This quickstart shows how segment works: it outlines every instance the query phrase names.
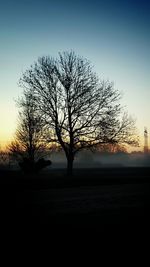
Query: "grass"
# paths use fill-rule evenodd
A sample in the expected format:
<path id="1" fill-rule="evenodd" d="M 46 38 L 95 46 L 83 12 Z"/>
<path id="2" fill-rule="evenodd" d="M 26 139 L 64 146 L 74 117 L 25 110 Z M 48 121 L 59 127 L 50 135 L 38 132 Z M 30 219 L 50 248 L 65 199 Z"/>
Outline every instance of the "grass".
<path id="1" fill-rule="evenodd" d="M 41 227 L 42 225 L 48 229 L 60 231 L 69 230 L 75 230 L 105 232 L 123 229 L 127 232 L 149 232 L 149 225 L 150 221 L 149 217 L 150 201 L 150 168 L 115 168 L 113 169 L 79 169 L 74 171 L 73 177 L 66 177 L 64 170 L 51 170 L 50 172 L 44 171 L 37 175 L 28 176 L 16 171 L 1 171 L 1 193 L 3 206 L 2 221 L 4 221 L 4 225 L 14 226 L 18 229 L 26 228 Z"/>

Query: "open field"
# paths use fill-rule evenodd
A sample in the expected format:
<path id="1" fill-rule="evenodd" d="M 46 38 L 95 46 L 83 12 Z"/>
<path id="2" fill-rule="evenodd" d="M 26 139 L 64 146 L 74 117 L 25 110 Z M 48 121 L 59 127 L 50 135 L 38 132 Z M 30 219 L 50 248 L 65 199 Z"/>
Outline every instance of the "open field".
<path id="1" fill-rule="evenodd" d="M 90 230 L 99 232 L 118 231 L 129 232 L 148 234 L 150 226 L 149 211 L 150 213 L 150 168 L 114 168 L 112 169 L 79 169 L 74 171 L 74 176 L 66 178 L 64 170 L 53 170 L 49 172 L 43 172 L 35 176 L 27 176 L 18 171 L 1 171 L 1 191 L 2 215 L 1 220 L 5 226 L 19 229 L 37 227 L 48 227 L 52 232 L 57 229 L 57 231 L 81 229 L 86 232 Z"/>

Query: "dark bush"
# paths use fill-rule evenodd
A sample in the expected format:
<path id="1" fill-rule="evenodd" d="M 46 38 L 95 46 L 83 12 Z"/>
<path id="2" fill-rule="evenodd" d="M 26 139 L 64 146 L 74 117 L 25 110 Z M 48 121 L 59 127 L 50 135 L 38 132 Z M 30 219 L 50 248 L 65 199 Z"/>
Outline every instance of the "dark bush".
<path id="1" fill-rule="evenodd" d="M 53 163 L 49 160 L 46 160 L 43 158 L 39 159 L 35 164 L 35 171 L 39 171 L 44 168 L 51 165 Z"/>
<path id="2" fill-rule="evenodd" d="M 23 161 L 19 162 L 19 167 L 20 165 L 21 170 L 23 170 L 23 172 L 28 173 L 33 173 L 38 172 L 42 169 L 46 167 L 51 165 L 53 163 L 49 160 L 44 160 L 46 159 L 42 158 L 35 162 L 30 160 L 31 159 L 25 158 L 23 158 Z"/>

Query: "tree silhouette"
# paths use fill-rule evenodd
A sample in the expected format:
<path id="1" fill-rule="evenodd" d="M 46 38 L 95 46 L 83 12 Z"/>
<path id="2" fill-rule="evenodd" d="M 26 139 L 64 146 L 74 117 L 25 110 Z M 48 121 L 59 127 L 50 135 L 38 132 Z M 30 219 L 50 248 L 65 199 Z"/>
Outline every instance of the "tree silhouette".
<path id="1" fill-rule="evenodd" d="M 38 106 L 41 117 L 45 117 L 45 125 L 47 125 L 47 140 L 50 142 L 56 142 L 60 144 L 64 151 L 67 159 L 67 166 L 68 174 L 72 174 L 73 163 L 76 153 L 85 148 L 89 148 L 96 145 L 110 143 L 122 143 L 135 144 L 135 135 L 134 137 L 135 123 L 125 112 L 121 118 L 122 109 L 119 102 L 120 98 L 120 94 L 119 91 L 114 89 L 113 84 L 108 81 L 100 81 L 95 73 L 89 61 L 79 56 L 76 56 L 73 51 L 60 53 L 58 59 L 56 59 L 49 57 L 42 57 L 24 73 L 20 80 L 20 84 L 25 90 L 25 94 L 33 94 L 36 100 L 36 105 Z"/>
<path id="2" fill-rule="evenodd" d="M 18 104 L 21 110 L 19 113 L 19 121 L 17 130 L 15 136 L 15 140 L 11 142 L 11 143 L 8 147 L 8 148 L 10 155 L 18 161 L 20 166 L 24 171 L 31 172 L 37 169 L 37 170 L 47 165 L 45 163 L 42 158 L 41 162 L 41 158 L 46 152 L 47 144 L 44 142 L 43 135 L 44 130 L 43 119 L 39 113 L 38 112 L 37 105 L 35 101 L 35 99 L 32 93 L 28 94 L 24 93 L 24 97 L 18 100 Z M 49 163 L 50 165 L 50 160 Z"/>

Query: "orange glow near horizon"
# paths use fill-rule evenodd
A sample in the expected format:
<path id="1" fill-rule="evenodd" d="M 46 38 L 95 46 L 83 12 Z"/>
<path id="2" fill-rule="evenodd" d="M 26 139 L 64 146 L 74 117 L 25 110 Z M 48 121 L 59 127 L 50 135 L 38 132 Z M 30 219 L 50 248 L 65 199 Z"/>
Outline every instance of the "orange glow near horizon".
<path id="1" fill-rule="evenodd" d="M 13 138 L 9 137 L 8 135 L 7 139 L 5 135 L 5 137 L 1 136 L 3 137 L 0 137 L 0 149 L 5 150 L 10 142 L 11 142 Z"/>
<path id="2" fill-rule="evenodd" d="M 11 103 L 9 106 L 9 110 L 8 107 L 9 102 L 6 106 L 6 103 L 2 103 L 4 104 L 0 106 L 0 114 L 3 116 L 0 116 L 0 148 L 4 150 L 5 150 L 10 142 L 14 139 L 14 135 L 17 127 L 17 116 L 18 112 L 17 107 L 15 107 L 14 103 Z M 137 128 L 140 128 L 138 132 L 139 132 L 140 140 L 140 146 L 138 147 L 133 147 L 128 146 L 127 150 L 129 153 L 133 151 L 143 151 L 144 145 L 144 127 L 142 130 L 142 125 L 139 125 L 141 126 Z M 150 148 L 150 145 L 149 146 Z"/>
<path id="3" fill-rule="evenodd" d="M 3 149 L 10 143 L 14 136 L 15 130 L 16 132 L 17 124 L 17 115 L 18 113 L 17 108 L 12 101 L 10 104 L 8 100 L 7 104 L 6 102 L 3 102 L 0 106 L 0 115 L 1 113 L 0 120 L 0 147 Z"/>
<path id="4" fill-rule="evenodd" d="M 9 134 L 7 131 L 5 135 L 1 135 L 0 138 L 0 149 L 5 150 L 7 149 L 7 147 L 14 138 L 14 134 L 10 135 Z M 138 151 L 142 152 L 144 147 L 144 139 L 142 138 L 140 138 L 140 143 L 139 147 L 135 147 L 129 146 L 127 148 L 127 152 L 130 153 L 134 151 L 138 152 Z"/>

